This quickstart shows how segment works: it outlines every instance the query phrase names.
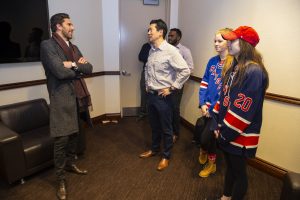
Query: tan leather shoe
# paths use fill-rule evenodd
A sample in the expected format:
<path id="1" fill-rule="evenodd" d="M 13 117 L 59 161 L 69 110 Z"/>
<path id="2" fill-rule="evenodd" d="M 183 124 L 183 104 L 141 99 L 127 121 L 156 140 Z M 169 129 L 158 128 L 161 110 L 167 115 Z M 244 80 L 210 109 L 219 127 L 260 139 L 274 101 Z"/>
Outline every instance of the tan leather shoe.
<path id="1" fill-rule="evenodd" d="M 169 160 L 165 158 L 163 158 L 159 163 L 158 168 L 157 166 L 157 170 L 161 171 L 168 167 L 169 163 Z"/>
<path id="2" fill-rule="evenodd" d="M 67 196 L 65 181 L 61 181 L 60 180 L 59 185 L 57 192 L 57 198 L 60 200 L 66 200 Z"/>
<path id="3" fill-rule="evenodd" d="M 148 150 L 150 151 L 147 151 L 139 155 L 140 158 L 148 158 L 156 155 L 156 152 L 151 151 L 153 150 Z"/>

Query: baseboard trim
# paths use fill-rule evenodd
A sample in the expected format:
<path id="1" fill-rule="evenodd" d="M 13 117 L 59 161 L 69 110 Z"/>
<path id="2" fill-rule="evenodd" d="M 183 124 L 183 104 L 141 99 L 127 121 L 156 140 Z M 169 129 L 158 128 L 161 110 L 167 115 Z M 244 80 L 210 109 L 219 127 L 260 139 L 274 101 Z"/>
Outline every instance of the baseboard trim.
<path id="1" fill-rule="evenodd" d="M 250 159 L 247 161 L 249 165 L 255 168 L 272 176 L 278 178 L 282 180 L 288 171 L 288 170 L 282 168 L 274 164 L 257 157 L 256 158 Z"/>
<path id="2" fill-rule="evenodd" d="M 248 164 L 253 167 L 274 177 L 278 178 L 282 180 L 287 172 L 289 171 L 269 162 L 257 157 L 256 158 L 250 159 L 248 159 Z M 184 126 L 188 129 L 193 132 L 195 128 L 195 126 L 185 119 L 181 117 L 181 122 L 183 126 Z"/>
<path id="3" fill-rule="evenodd" d="M 103 122 L 119 122 L 121 118 L 121 113 L 108 113 L 95 117 L 92 118 L 93 125 L 99 124 L 103 124 Z"/>
<path id="4" fill-rule="evenodd" d="M 139 109 L 141 108 L 137 107 L 123 107 L 122 109 L 122 113 L 124 117 L 129 117 L 138 116 L 139 112 Z"/>
<path id="5" fill-rule="evenodd" d="M 195 126 L 191 123 L 185 119 L 181 117 L 180 116 L 181 120 L 181 124 L 191 131 L 192 132 L 194 132 L 195 128 Z"/>

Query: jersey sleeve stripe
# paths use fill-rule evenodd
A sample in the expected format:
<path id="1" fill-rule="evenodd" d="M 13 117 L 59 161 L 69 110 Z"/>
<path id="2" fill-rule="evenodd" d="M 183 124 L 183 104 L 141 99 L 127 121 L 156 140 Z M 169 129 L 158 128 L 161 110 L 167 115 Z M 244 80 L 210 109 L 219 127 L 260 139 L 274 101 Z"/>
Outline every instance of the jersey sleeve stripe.
<path id="1" fill-rule="evenodd" d="M 226 114 L 224 119 L 223 121 L 227 126 L 236 131 L 240 133 L 243 133 L 245 129 L 249 126 L 250 122 L 246 120 L 245 120 L 237 115 L 231 111 L 229 110 Z"/>
<path id="2" fill-rule="evenodd" d="M 201 81 L 200 86 L 200 88 L 202 88 L 206 89 L 208 87 L 208 83 L 204 81 Z"/>
<path id="3" fill-rule="evenodd" d="M 249 148 L 256 148 L 258 144 L 259 139 L 259 135 L 253 136 L 249 136 L 245 137 L 244 134 L 239 136 L 236 139 L 230 143 L 236 146 L 244 147 Z"/>
<path id="4" fill-rule="evenodd" d="M 219 113 L 220 107 L 220 103 L 218 100 L 213 109 L 213 112 L 218 113 Z"/>
<path id="5" fill-rule="evenodd" d="M 233 116 L 239 120 L 244 122 L 245 123 L 249 125 L 251 122 L 241 117 L 235 113 L 231 110 L 229 108 L 228 113 L 229 113 Z"/>

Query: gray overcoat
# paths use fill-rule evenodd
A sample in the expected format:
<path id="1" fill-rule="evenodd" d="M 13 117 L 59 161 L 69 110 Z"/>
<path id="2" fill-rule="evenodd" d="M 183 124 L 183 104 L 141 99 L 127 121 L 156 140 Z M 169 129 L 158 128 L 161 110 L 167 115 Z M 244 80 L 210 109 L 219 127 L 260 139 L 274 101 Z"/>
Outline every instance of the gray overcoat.
<path id="1" fill-rule="evenodd" d="M 50 103 L 50 131 L 52 137 L 66 136 L 75 133 L 79 131 L 78 118 L 78 111 L 77 107 L 75 91 L 73 81 L 76 77 L 76 73 L 71 69 L 65 68 L 62 61 L 68 61 L 67 57 L 65 56 L 63 51 L 57 43 L 52 38 L 41 43 L 41 60 L 44 68 L 47 81 L 47 87 L 49 95 Z M 81 64 L 77 63 L 78 69 L 81 73 L 86 74 L 91 74 L 93 66 L 89 63 L 85 64 Z M 75 45 L 75 49 L 80 57 L 82 57 L 82 55 L 78 48 Z"/>

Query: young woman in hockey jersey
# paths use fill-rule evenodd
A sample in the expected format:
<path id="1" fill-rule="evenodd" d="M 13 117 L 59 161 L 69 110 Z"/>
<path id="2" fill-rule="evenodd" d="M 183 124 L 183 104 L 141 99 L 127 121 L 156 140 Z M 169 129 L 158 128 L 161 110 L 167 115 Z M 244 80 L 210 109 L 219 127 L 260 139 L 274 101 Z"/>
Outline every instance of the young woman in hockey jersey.
<path id="1" fill-rule="evenodd" d="M 223 81 L 223 88 L 220 95 L 220 99 L 214 107 L 212 115 L 215 123 L 212 123 L 212 128 L 218 140 L 220 148 L 223 150 L 226 163 L 226 169 L 223 195 L 221 200 L 239 200 L 243 199 L 246 193 L 248 185 L 246 169 L 246 159 L 250 157 L 254 157 L 256 153 L 260 131 L 262 123 L 262 112 L 264 97 L 269 81 L 268 74 L 262 61 L 262 58 L 255 48 L 259 41 L 259 37 L 257 33 L 253 28 L 246 26 L 242 26 L 229 33 L 222 34 L 223 38 L 228 40 L 229 53 L 235 57 L 235 61 L 225 74 Z"/>
<path id="2" fill-rule="evenodd" d="M 218 54 L 210 59 L 207 65 L 206 70 L 201 82 L 199 92 L 199 108 L 201 108 L 202 115 L 204 118 L 204 126 L 200 136 L 200 150 L 199 161 L 201 165 L 207 163 L 204 167 L 199 173 L 199 177 L 207 177 L 211 174 L 216 172 L 216 140 L 213 131 L 210 130 L 210 126 L 212 118 L 210 113 L 219 98 L 220 91 L 222 87 L 222 76 L 228 67 L 233 61 L 233 57 L 228 55 L 227 41 L 222 38 L 222 34 L 230 33 L 232 29 L 225 28 L 216 32 L 214 40 L 214 45 L 215 49 Z"/>

